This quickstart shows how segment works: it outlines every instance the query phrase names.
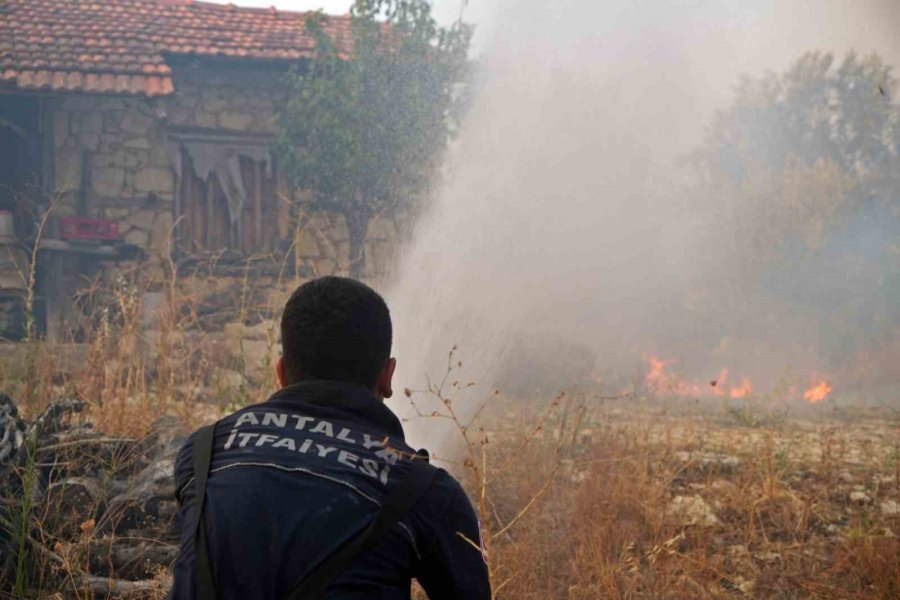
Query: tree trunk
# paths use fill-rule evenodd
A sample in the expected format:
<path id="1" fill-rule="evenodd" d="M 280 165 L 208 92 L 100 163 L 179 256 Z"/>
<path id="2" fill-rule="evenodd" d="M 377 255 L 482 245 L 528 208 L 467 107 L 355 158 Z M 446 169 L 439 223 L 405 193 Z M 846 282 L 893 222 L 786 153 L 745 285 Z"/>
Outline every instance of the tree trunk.
<path id="1" fill-rule="evenodd" d="M 350 249 L 350 262 L 349 273 L 352 278 L 360 280 L 365 276 L 365 241 L 370 215 L 369 211 L 362 207 L 354 207 L 346 214 L 349 235 Z"/>

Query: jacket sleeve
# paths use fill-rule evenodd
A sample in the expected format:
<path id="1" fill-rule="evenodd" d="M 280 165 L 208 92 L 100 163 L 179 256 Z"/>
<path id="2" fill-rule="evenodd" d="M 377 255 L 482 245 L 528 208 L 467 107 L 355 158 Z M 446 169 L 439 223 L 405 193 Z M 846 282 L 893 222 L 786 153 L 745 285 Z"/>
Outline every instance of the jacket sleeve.
<path id="1" fill-rule="evenodd" d="M 491 594 L 486 557 L 484 553 L 479 522 L 471 502 L 458 482 L 445 471 L 441 471 L 431 489 L 422 500 L 422 507 L 414 515 L 418 532 L 420 560 L 415 575 L 431 600 L 490 600 Z"/>

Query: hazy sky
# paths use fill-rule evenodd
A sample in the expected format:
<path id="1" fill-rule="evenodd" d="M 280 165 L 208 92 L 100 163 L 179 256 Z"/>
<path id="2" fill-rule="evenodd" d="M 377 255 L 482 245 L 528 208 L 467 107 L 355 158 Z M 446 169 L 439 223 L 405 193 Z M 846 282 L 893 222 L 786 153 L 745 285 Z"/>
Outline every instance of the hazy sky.
<path id="1" fill-rule="evenodd" d="M 211 0 L 218 3 L 233 3 L 241 6 L 264 7 L 274 6 L 279 9 L 298 11 L 315 10 L 320 9 L 329 14 L 342 14 L 348 12 L 353 0 Z M 468 20 L 473 21 L 483 20 L 490 2 L 483 0 L 439 0 L 434 3 L 436 14 L 443 20 L 457 18 L 461 8 L 465 3 L 465 13 Z"/>
<path id="2" fill-rule="evenodd" d="M 351 4 L 350 0 L 239 0 L 235 1 L 215 0 L 211 1 L 218 3 L 232 3 L 240 6 L 259 7 L 267 7 L 274 6 L 280 9 L 296 11 L 314 10 L 321 9 L 330 14 L 341 14 L 347 12 L 348 8 Z"/>

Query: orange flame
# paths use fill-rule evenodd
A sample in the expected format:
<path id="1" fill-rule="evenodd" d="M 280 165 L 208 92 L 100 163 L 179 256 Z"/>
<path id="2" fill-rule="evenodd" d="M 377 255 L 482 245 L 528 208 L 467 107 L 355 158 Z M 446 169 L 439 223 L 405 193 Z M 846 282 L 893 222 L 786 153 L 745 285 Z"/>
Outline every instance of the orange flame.
<path id="1" fill-rule="evenodd" d="M 742 378 L 741 383 L 739 387 L 733 387 L 730 392 L 730 396 L 733 398 L 741 398 L 750 396 L 752 392 L 752 386 L 750 380 L 747 378 Z"/>
<path id="2" fill-rule="evenodd" d="M 666 361 L 650 356 L 647 359 L 651 366 L 650 371 L 646 376 L 645 381 L 649 387 L 657 388 L 664 387 L 665 384 L 668 377 L 665 373 L 665 369 Z"/>
<path id="3" fill-rule="evenodd" d="M 680 396 L 730 396 L 734 398 L 741 398 L 749 396 L 753 390 L 749 379 L 743 377 L 740 386 L 730 388 L 727 383 L 729 372 L 727 368 L 723 368 L 715 379 L 707 385 L 691 381 L 687 381 L 677 376 L 666 372 L 666 366 L 673 361 L 661 359 L 649 355 L 645 357 L 651 368 L 645 377 L 645 382 L 648 387 L 658 392 L 668 393 Z"/>
<path id="4" fill-rule="evenodd" d="M 803 395 L 804 399 L 811 403 L 816 403 L 822 401 L 831 393 L 833 388 L 826 381 L 822 380 L 818 384 L 811 386 L 805 390 Z"/>
<path id="5" fill-rule="evenodd" d="M 676 374 L 667 372 L 667 367 L 676 361 L 658 358 L 651 355 L 644 355 L 644 359 L 649 363 L 649 370 L 644 379 L 648 388 L 656 392 L 686 397 L 717 396 L 738 399 L 750 397 L 754 391 L 750 378 L 742 377 L 739 384 L 729 382 L 729 369 L 722 368 L 716 378 L 701 383 L 684 378 Z M 801 395 L 808 403 L 817 403 L 827 398 L 834 389 L 820 374 L 812 373 L 812 383 Z M 798 399 L 798 389 L 792 386 L 787 394 L 787 398 Z"/>

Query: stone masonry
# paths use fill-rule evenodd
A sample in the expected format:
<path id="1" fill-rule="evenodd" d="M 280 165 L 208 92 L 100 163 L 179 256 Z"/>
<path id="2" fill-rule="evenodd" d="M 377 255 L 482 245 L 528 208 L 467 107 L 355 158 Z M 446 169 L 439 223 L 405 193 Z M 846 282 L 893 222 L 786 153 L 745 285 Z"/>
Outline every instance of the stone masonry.
<path id="1" fill-rule="evenodd" d="M 69 95 L 53 100 L 52 123 L 54 185 L 59 199 L 56 215 L 78 214 L 80 199 L 87 197 L 87 215 L 117 220 L 124 241 L 144 249 L 146 256 L 144 268 L 150 288 L 158 287 L 166 276 L 171 248 L 176 182 L 174 164 L 167 146 L 167 131 L 189 128 L 220 134 L 272 134 L 279 95 L 276 75 L 264 73 L 204 73 L 188 70 L 176 79 L 176 92 L 171 96 L 153 99 L 140 97 Z M 300 276 L 312 276 L 346 272 L 350 264 L 349 236 L 343 215 L 301 210 L 300 221 L 292 222 L 290 206 L 282 198 L 278 211 L 278 231 L 271 233 L 295 248 L 295 265 Z M 367 280 L 377 280 L 385 275 L 397 247 L 397 225 L 392 219 L 378 218 L 372 220 L 365 245 Z M 90 183 L 81 180 L 86 173 Z"/>

